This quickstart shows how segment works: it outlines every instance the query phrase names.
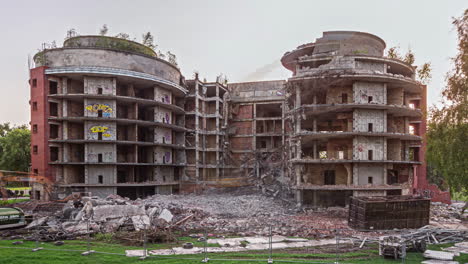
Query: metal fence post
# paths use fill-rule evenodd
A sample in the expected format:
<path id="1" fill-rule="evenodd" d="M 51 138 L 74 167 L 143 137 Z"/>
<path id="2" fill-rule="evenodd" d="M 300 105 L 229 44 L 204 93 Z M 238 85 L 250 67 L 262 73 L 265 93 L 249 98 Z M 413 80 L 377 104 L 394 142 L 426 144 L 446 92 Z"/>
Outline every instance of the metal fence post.
<path id="1" fill-rule="evenodd" d="M 204 237 L 204 248 L 203 253 L 204 251 L 204 260 L 203 258 L 202 263 L 208 263 L 209 261 L 209 259 L 207 255 L 207 246 L 208 234 L 206 229 L 205 228 Z"/>
<path id="2" fill-rule="evenodd" d="M 269 229 L 269 257 L 267 263 L 269 264 L 273 263 L 272 254 L 272 227 L 270 224 Z"/>
<path id="3" fill-rule="evenodd" d="M 36 252 L 43 249 L 43 247 L 40 247 L 39 244 L 39 232 L 36 230 L 39 228 L 35 227 L 33 228 L 36 229 L 35 236 L 35 248 L 31 250 L 33 251 L 31 252 Z"/>
<path id="4" fill-rule="evenodd" d="M 339 230 L 337 227 L 336 232 L 336 250 L 335 263 L 338 264 L 339 262 Z"/>
<path id="5" fill-rule="evenodd" d="M 91 250 L 90 235 L 90 221 L 89 217 L 86 221 L 87 237 L 87 251 L 86 251 L 82 253 L 83 256 L 90 255 L 90 254 L 96 252 L 93 250 Z"/>
<path id="6" fill-rule="evenodd" d="M 147 257 L 147 226 L 148 225 L 144 224 L 143 237 L 143 244 L 144 250 L 142 258 L 141 256 L 140 259 L 141 260 L 145 260 Z"/>

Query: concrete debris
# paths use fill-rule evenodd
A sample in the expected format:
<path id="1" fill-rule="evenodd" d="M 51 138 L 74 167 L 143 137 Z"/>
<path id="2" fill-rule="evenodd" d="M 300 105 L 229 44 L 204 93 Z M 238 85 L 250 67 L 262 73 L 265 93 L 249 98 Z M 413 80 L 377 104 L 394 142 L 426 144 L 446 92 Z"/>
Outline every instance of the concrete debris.
<path id="1" fill-rule="evenodd" d="M 37 227 L 37 226 L 41 226 L 46 223 L 46 222 L 48 218 L 49 217 L 41 217 L 41 218 L 33 220 L 26 228 L 29 229 Z"/>
<path id="2" fill-rule="evenodd" d="M 207 190 L 203 195 L 192 194 L 170 195 L 156 195 L 143 199 L 132 200 L 115 195 L 111 195 L 104 199 L 95 197 L 83 197 L 79 200 L 69 201 L 65 203 L 60 203 L 61 209 L 58 213 L 45 217 L 39 217 L 27 226 L 31 232 L 43 229 L 47 231 L 50 237 L 40 236 L 40 240 L 67 240 L 68 238 L 54 235 L 65 233 L 71 237 L 81 236 L 89 233 L 111 233 L 141 231 L 147 229 L 172 232 L 176 230 L 186 234 L 194 233 L 196 239 L 204 237 L 204 232 L 227 236 L 233 235 L 247 237 L 269 236 L 271 226 L 273 236 L 296 237 L 302 237 L 318 239 L 335 238 L 337 228 L 341 237 L 353 237 L 359 245 L 367 237 L 364 243 L 377 243 L 380 236 L 385 235 L 399 234 L 402 230 L 377 231 L 363 232 L 349 228 L 347 221 L 348 209 L 340 207 L 332 207 L 325 209 L 298 209 L 295 205 L 283 200 L 259 194 L 257 189 L 253 187 L 232 190 L 224 189 Z M 405 231 L 401 238 L 408 240 L 417 241 L 424 240 L 429 244 L 462 242 L 467 236 L 468 231 L 451 228 L 436 228 L 431 225 L 417 230 Z M 239 242 L 223 241 L 219 245 L 239 246 Z M 155 240 L 169 235 L 161 233 L 154 234 Z M 296 240 L 284 243 L 304 243 L 308 241 Z M 446 208 L 442 205 L 434 204 L 438 207 Z M 53 208 L 59 208 L 55 203 Z M 134 241 L 142 239 L 135 237 Z M 128 244 L 135 243 L 129 240 Z"/>
<path id="3" fill-rule="evenodd" d="M 125 252 L 127 257 L 141 257 L 149 255 L 147 251 L 145 255 L 145 250 L 126 250 Z"/>
<path id="4" fill-rule="evenodd" d="M 450 205 L 444 203 L 436 202 L 432 202 L 431 205 L 431 220 L 436 222 L 449 223 L 461 223 L 463 219 L 468 219 L 468 211 L 463 213 L 463 208 L 465 205 L 465 203 L 453 203 Z"/>
<path id="5" fill-rule="evenodd" d="M 457 261 L 451 261 L 435 260 L 424 260 L 426 261 L 422 261 L 421 264 L 459 264 L 459 262 Z"/>
<path id="6" fill-rule="evenodd" d="M 453 253 L 441 251 L 430 250 L 426 250 L 423 254 L 424 257 L 426 258 L 438 260 L 453 260 L 455 254 Z"/>
<path id="7" fill-rule="evenodd" d="M 163 211 L 161 213 L 158 218 L 161 219 L 162 219 L 169 223 L 170 222 L 172 221 L 173 217 L 172 213 L 168 210 L 167 209 L 163 209 Z"/>

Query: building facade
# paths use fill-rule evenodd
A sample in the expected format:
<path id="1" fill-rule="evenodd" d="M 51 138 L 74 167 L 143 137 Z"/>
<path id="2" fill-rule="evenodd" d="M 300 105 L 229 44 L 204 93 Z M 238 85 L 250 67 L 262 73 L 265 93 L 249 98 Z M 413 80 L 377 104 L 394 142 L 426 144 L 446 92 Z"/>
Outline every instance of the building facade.
<path id="1" fill-rule="evenodd" d="M 178 67 L 157 57 L 154 51 L 136 42 L 103 36 L 80 36 L 67 39 L 62 48 L 46 49 L 35 56 L 36 67 L 31 70 L 32 173 L 49 176 L 56 184 L 61 197 L 74 192 L 88 192 L 100 196 L 116 194 L 132 198 L 143 197 L 157 193 L 166 194 L 182 191 L 189 192 L 216 186 L 233 187 L 253 184 L 252 179 L 264 178 L 266 174 L 282 179 L 277 181 L 293 190 L 298 203 L 316 206 L 345 205 L 350 196 L 363 196 L 408 194 L 425 184 L 424 145 L 426 96 L 425 87 L 415 80 L 415 67 L 398 60 L 384 57 L 385 42 L 376 36 L 363 32 L 327 31 L 316 42 L 303 45 L 283 56 L 282 64 L 293 73 L 288 80 L 227 84 L 219 79 L 213 83 L 201 82 L 196 74 L 193 80 L 185 80 Z"/>

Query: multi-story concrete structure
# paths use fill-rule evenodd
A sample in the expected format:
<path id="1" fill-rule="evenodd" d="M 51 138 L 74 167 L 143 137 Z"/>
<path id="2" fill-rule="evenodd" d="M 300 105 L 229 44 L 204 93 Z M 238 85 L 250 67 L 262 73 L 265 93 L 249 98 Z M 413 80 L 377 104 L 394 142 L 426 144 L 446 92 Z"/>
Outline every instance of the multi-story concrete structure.
<path id="1" fill-rule="evenodd" d="M 423 131 L 419 130 L 425 107 L 425 87 L 415 81 L 415 68 L 399 60 L 384 57 L 385 42 L 378 37 L 367 33 L 343 31 L 325 32 L 316 42 L 303 45 L 283 56 L 282 61 L 283 65 L 294 73 L 287 84 L 289 109 L 287 113 L 294 127 L 290 142 L 290 150 L 291 176 L 295 177 L 298 202 L 316 205 L 344 205 L 349 196 L 365 196 L 407 194 L 412 191 L 412 181 L 417 175 L 417 169 L 423 159 L 421 148 L 421 138 Z"/>
<path id="2" fill-rule="evenodd" d="M 158 58 L 152 49 L 132 41 L 100 36 L 83 36 L 66 39 L 63 48 L 47 49 L 35 56 L 36 67 L 31 72 L 32 171 L 53 178 L 64 195 L 76 191 L 102 196 L 117 194 L 133 198 L 158 193 L 176 193 L 180 190 L 193 191 L 204 186 L 238 186 L 248 184 L 248 177 L 262 178 L 265 173 L 282 178 L 278 182 L 293 187 L 298 203 L 318 206 L 345 205 L 349 196 L 386 195 L 411 193 L 413 189 L 425 185 L 424 146 L 421 140 L 425 132 L 423 113 L 426 107 L 425 87 L 415 80 L 415 68 L 399 60 L 384 57 L 385 42 L 381 39 L 368 33 L 335 31 L 326 33 L 315 42 L 303 45 L 283 56 L 281 63 L 294 74 L 288 80 L 225 84 L 220 79 L 211 84 L 197 79 L 185 81 L 177 66 Z"/>
<path id="3" fill-rule="evenodd" d="M 184 100 L 187 92 L 184 79 L 176 66 L 157 58 L 153 50 L 139 43 L 115 38 L 99 36 L 81 36 L 67 39 L 62 48 L 48 49 L 36 55 L 35 60 L 37 67 L 31 70 L 32 169 L 34 173 L 45 175 L 55 180 L 59 189 L 78 192 L 89 192 L 101 196 L 117 194 L 134 198 L 151 194 L 176 192 L 185 168 L 185 123 Z"/>

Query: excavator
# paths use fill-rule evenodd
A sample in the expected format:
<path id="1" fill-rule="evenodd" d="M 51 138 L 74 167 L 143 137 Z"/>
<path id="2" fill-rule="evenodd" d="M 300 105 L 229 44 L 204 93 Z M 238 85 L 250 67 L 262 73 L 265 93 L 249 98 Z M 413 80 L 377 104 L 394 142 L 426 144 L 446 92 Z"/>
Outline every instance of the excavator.
<path id="1" fill-rule="evenodd" d="M 46 197 L 50 197 L 52 190 L 53 186 L 53 182 L 45 176 L 37 175 L 33 174 L 29 172 L 13 171 L 0 170 L 0 192 L 2 196 L 3 200 L 7 200 L 9 197 L 8 191 L 5 187 L 7 182 L 21 182 L 38 183 L 43 185 L 43 188 L 46 194 Z"/>

